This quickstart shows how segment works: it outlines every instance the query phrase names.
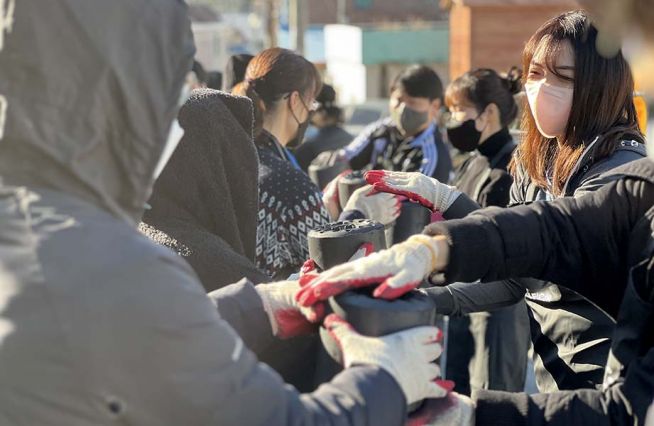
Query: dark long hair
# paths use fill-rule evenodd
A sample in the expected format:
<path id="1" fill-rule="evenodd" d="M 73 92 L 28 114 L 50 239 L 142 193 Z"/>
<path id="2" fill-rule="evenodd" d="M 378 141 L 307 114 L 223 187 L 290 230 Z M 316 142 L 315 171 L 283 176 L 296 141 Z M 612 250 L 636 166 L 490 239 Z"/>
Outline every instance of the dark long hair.
<path id="1" fill-rule="evenodd" d="M 500 123 L 502 127 L 506 127 L 516 119 L 518 114 L 518 107 L 513 96 L 521 91 L 520 79 L 522 74 L 518 68 L 514 67 L 509 70 L 506 77 L 502 77 L 495 71 L 491 69 L 477 69 L 469 71 L 454 80 L 447 88 L 445 96 L 445 102 L 448 107 L 458 103 L 475 107 L 476 111 L 480 114 L 491 102 L 497 106 L 500 114 Z"/>
<path id="2" fill-rule="evenodd" d="M 542 136 L 538 130 L 530 108 L 525 108 L 522 126 L 526 134 L 518 152 L 516 165 L 523 168 L 534 183 L 543 188 L 548 188 L 547 171 L 551 172 L 551 191 L 556 195 L 560 195 L 576 164 L 586 148 L 597 136 L 601 137 L 593 149 L 593 158 L 599 159 L 611 156 L 617 147 L 617 141 L 627 137 L 644 143 L 644 139 L 639 130 L 635 107 L 633 101 L 634 82 L 629 65 L 619 51 L 613 58 L 603 58 L 596 49 L 597 31 L 584 11 L 574 11 L 562 14 L 546 22 L 529 40 L 523 52 L 523 69 L 528 70 L 534 55 L 541 43 L 545 43 L 545 66 L 553 74 L 563 80 L 572 81 L 574 90 L 571 110 L 564 136 L 560 141 Z M 572 45 L 574 59 L 574 78 L 563 75 L 556 69 L 556 57 L 561 46 L 566 40 Z M 527 72 L 522 82 L 527 82 Z"/>
<path id="3" fill-rule="evenodd" d="M 263 51 L 254 57 L 247 67 L 244 81 L 234 87 L 232 93 L 237 95 L 246 96 L 252 100 L 254 107 L 254 133 L 255 137 L 261 133 L 264 113 L 285 95 L 296 91 L 303 97 L 310 93 L 314 96 L 319 93 L 322 85 L 320 74 L 314 65 L 304 57 L 290 50 L 279 48 L 272 48 Z"/>

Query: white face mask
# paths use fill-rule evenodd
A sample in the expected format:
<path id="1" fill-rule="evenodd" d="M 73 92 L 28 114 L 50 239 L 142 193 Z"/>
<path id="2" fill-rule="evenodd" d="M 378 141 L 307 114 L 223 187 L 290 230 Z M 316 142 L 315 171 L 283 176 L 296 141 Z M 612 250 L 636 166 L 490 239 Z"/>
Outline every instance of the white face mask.
<path id="1" fill-rule="evenodd" d="M 525 88 L 530 108 L 540 133 L 547 138 L 554 138 L 564 134 L 567 126 L 572 105 L 573 93 L 573 88 L 557 86 L 547 83 L 543 80 L 525 83 Z"/>
<path id="2" fill-rule="evenodd" d="M 165 146 L 153 174 L 155 180 L 159 177 L 184 135 L 184 130 L 180 125 L 176 117 L 171 124 Z M 184 84 L 180 93 L 178 103 L 178 107 L 181 108 L 191 95 L 192 90 L 189 84 Z"/>

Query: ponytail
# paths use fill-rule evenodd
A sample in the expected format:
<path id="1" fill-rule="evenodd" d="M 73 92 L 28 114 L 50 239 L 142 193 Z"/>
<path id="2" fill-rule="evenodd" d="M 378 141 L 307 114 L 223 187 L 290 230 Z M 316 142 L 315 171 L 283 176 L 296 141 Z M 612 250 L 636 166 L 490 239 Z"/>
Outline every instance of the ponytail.
<path id="1" fill-rule="evenodd" d="M 265 103 L 256 91 L 256 81 L 246 79 L 246 80 L 237 84 L 233 89 L 231 94 L 248 97 L 252 101 L 254 118 L 254 135 L 255 139 L 259 136 L 263 128 L 263 118 L 267 108 Z"/>

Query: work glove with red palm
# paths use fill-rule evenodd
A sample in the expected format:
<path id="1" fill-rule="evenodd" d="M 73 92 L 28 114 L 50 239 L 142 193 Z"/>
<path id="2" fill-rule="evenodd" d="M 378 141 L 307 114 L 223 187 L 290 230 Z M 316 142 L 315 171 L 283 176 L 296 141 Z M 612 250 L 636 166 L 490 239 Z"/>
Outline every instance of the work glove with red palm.
<path id="1" fill-rule="evenodd" d="M 324 320 L 324 326 L 328 332 L 338 344 L 341 350 L 341 361 L 345 368 L 356 365 L 376 365 L 388 372 L 397 382 L 405 395 L 407 404 L 411 404 L 427 398 L 443 398 L 450 392 L 454 384 L 450 381 L 440 380 L 440 368 L 434 362 L 441 354 L 442 348 L 439 342 L 442 334 L 437 327 L 430 326 L 418 327 L 380 337 L 369 337 L 361 335 L 347 322 L 335 314 L 331 314 Z"/>
<path id="2" fill-rule="evenodd" d="M 274 336 L 284 339 L 315 332 L 319 323 L 325 315 L 325 304 L 320 302 L 307 307 L 299 305 L 296 299 L 297 295 L 301 288 L 299 281 L 290 280 L 281 282 L 266 284 L 261 284 L 255 287 L 263 303 L 264 309 L 268 316 Z M 303 265 L 300 271 L 300 280 L 307 282 L 318 275 L 317 266 L 313 259 L 309 259 Z M 370 243 L 365 243 L 355 252 L 350 261 L 367 256 L 375 249 Z"/>
<path id="3" fill-rule="evenodd" d="M 419 203 L 433 211 L 445 212 L 456 200 L 462 193 L 454 187 L 446 185 L 435 179 L 418 172 L 394 172 L 382 170 L 372 170 L 365 173 L 366 181 L 377 191 L 391 193 L 404 196 L 411 200 Z"/>
<path id="4" fill-rule="evenodd" d="M 307 307 L 300 306 L 296 301 L 296 297 L 301 288 L 299 281 L 283 281 L 279 282 L 257 285 L 255 288 L 263 303 L 264 310 L 268 316 L 274 336 L 284 339 L 290 338 L 302 335 L 310 334 L 317 331 L 317 323 L 324 317 L 325 311 L 325 306 L 321 303 L 314 304 L 313 306 Z"/>
<path id="5" fill-rule="evenodd" d="M 425 278 L 429 277 L 433 271 L 442 271 L 446 264 L 449 251 L 447 243 L 443 237 L 431 237 L 424 235 L 414 235 L 404 242 L 394 245 L 389 249 L 374 253 L 361 259 L 334 267 L 318 275 L 306 276 L 301 278 L 302 287 L 297 296 L 297 300 L 301 306 L 308 307 L 349 290 L 368 286 L 377 285 L 372 296 L 387 299 L 394 299 L 419 286 Z"/>
<path id="6" fill-rule="evenodd" d="M 401 212 L 401 202 L 398 196 L 388 193 L 375 191 L 373 187 L 369 185 L 365 185 L 352 193 L 344 209 L 344 212 L 351 211 L 358 211 L 366 218 L 376 221 L 384 225 L 388 225 L 394 222 Z"/>

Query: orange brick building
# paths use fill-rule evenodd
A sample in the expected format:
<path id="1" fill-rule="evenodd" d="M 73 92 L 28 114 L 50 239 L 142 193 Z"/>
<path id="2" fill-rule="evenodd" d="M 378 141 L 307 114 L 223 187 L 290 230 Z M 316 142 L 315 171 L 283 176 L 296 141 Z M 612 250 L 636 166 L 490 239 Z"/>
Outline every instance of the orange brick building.
<path id="1" fill-rule="evenodd" d="M 548 19 L 562 12 L 579 8 L 573 0 L 453 0 L 450 16 L 450 78 L 453 79 L 472 68 L 487 67 L 504 72 L 514 65 L 521 65 L 521 53 L 526 42 L 536 29 Z"/>

